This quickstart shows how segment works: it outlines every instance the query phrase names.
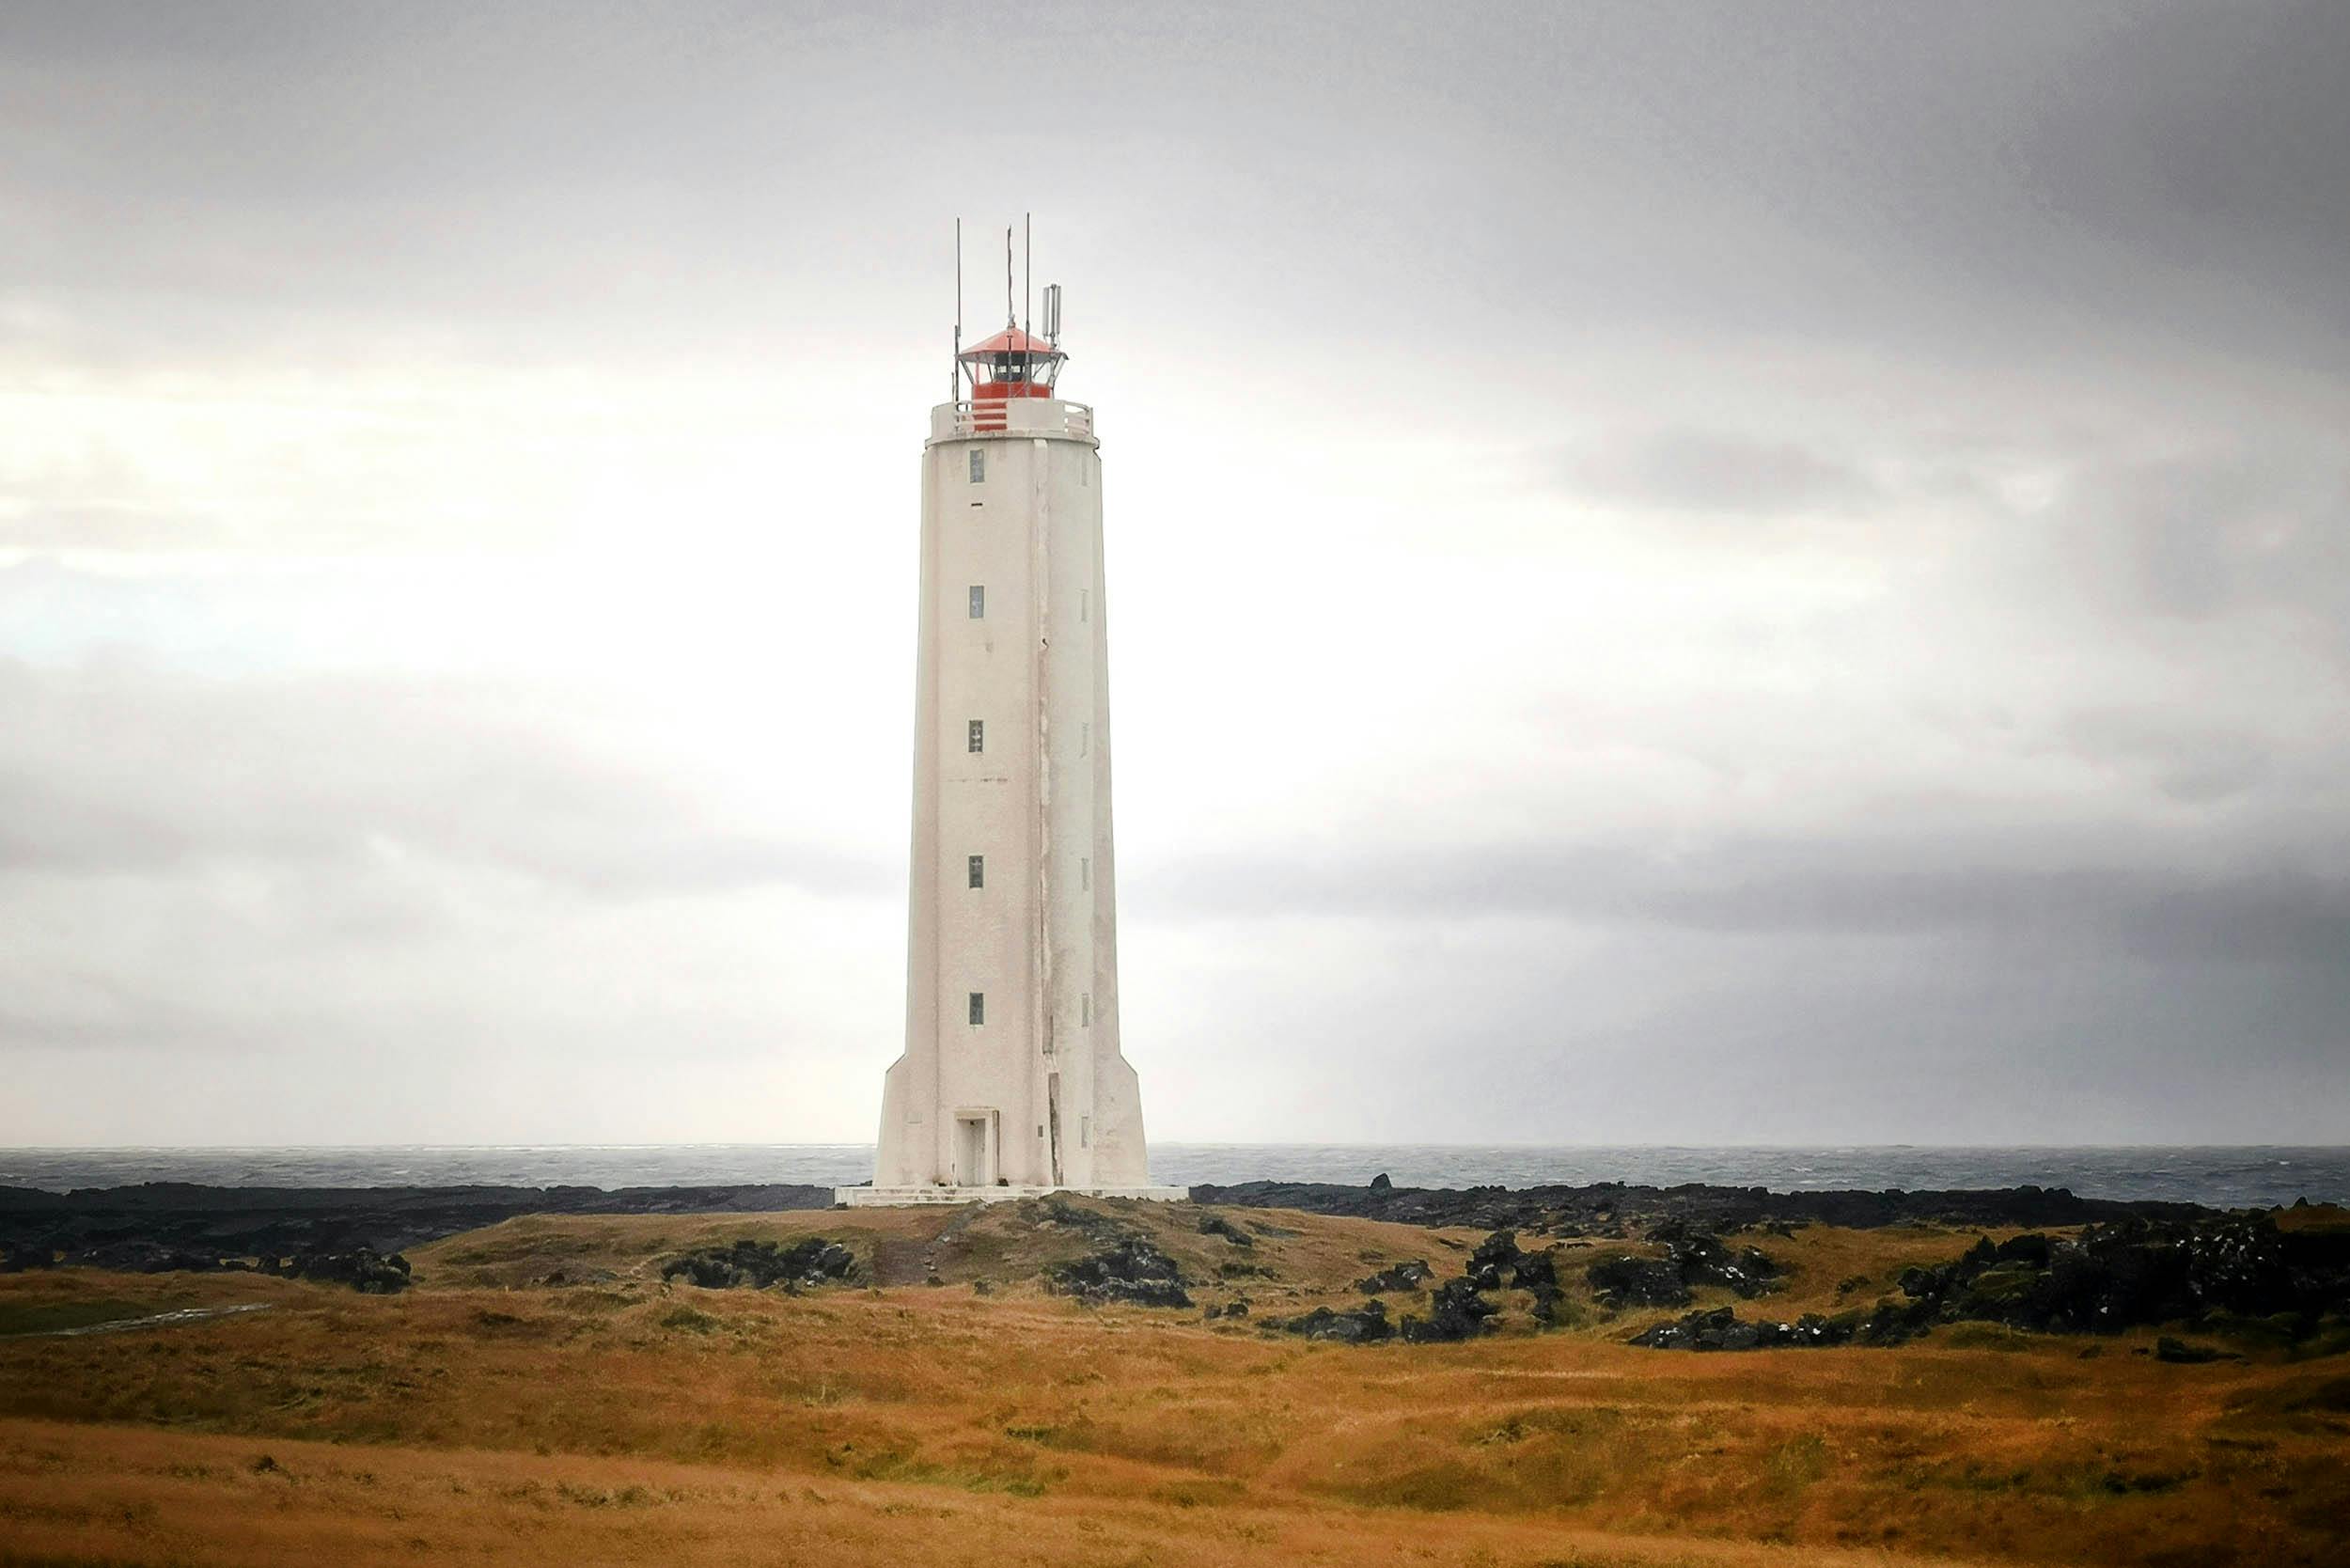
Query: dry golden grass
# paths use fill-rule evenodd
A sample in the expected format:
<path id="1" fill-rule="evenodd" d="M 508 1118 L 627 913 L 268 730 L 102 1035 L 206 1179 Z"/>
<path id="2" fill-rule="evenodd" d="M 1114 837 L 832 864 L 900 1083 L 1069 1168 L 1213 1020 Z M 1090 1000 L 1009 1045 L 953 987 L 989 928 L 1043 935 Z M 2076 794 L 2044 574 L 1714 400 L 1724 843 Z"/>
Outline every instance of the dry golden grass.
<path id="1" fill-rule="evenodd" d="M 2350 1551 L 2350 1369 L 2340 1356 L 2180 1367 L 2152 1361 L 2147 1336 L 2097 1343 L 1950 1329 L 1912 1348 L 1700 1356 L 1640 1351 L 1618 1342 L 1644 1316 L 1607 1320 L 1578 1298 L 1581 1327 L 1450 1346 L 1319 1346 L 1178 1312 L 1082 1307 L 1034 1289 L 1036 1270 L 1089 1245 L 1078 1231 L 993 1210 L 517 1220 L 418 1251 L 419 1287 L 395 1299 L 248 1277 L 39 1275 L 0 1279 L 0 1309 L 86 1297 L 140 1309 L 265 1299 L 273 1311 L 172 1329 L 0 1344 L 0 1561 L 349 1561 L 495 1554 L 501 1560 L 874 1561 L 974 1548 L 1040 1562 L 1760 1562 L 2335 1563 Z M 1386 1261 L 1425 1255 L 1449 1273 L 1467 1234 L 1236 1209 L 1228 1217 L 1276 1229 L 1246 1250 L 1200 1232 L 1182 1206 L 1125 1211 L 1202 1276 L 1236 1260 L 1267 1270 L 1198 1294 L 1211 1301 L 1246 1292 L 1261 1316 L 1355 1297 L 1346 1281 Z M 663 1286 L 659 1259 L 708 1242 L 813 1232 L 843 1238 L 887 1276 L 952 1282 L 785 1294 Z M 1809 1231 L 1764 1243 L 1799 1270 L 1770 1311 L 1836 1306 L 1839 1281 L 1866 1274 L 1882 1289 L 1903 1266 L 1961 1251 L 1973 1232 Z M 554 1272 L 592 1284 L 532 1286 Z"/>
<path id="2" fill-rule="evenodd" d="M 0 1421 L 0 1566 L 165 1562 L 276 1568 L 384 1561 L 515 1565 L 630 1563 L 890 1565 L 942 1560 L 1233 1568 L 1274 1561 L 1329 1568 L 1923 1568 L 1931 1560 L 1867 1552 L 1810 1552 L 1732 1542 L 1627 1539 L 1543 1521 L 1440 1519 L 1333 1506 L 1198 1507 L 1177 1499 L 997 1498 L 948 1489 L 629 1460 L 272 1443 L 135 1430 Z"/>

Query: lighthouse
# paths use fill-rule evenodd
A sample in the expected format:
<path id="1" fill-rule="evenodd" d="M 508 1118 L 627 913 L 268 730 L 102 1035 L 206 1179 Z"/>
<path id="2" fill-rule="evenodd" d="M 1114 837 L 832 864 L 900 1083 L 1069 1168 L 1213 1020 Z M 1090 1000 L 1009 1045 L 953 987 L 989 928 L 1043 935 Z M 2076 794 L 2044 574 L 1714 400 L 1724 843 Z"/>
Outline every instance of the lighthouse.
<path id="1" fill-rule="evenodd" d="M 922 461 L 918 631 L 904 1049 L 886 1072 L 873 1184 L 837 1190 L 851 1204 L 985 1200 L 1055 1190 L 1180 1200 L 1185 1189 L 1150 1185 L 1138 1079 L 1120 1051 L 1102 464 L 1092 409 L 1060 398 L 1059 289 L 1046 290 L 1042 337 L 1017 323 L 955 353 L 955 399 L 933 408 Z"/>

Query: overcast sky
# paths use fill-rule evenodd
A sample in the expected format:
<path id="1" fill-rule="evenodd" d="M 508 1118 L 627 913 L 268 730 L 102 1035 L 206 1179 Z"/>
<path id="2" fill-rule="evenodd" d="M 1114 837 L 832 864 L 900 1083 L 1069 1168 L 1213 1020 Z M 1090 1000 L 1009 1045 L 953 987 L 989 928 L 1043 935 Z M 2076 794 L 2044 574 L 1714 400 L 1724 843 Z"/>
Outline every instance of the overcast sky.
<path id="1" fill-rule="evenodd" d="M 1034 210 L 1037 279 L 1067 288 L 1068 396 L 1096 404 L 1103 436 L 1117 714 L 1123 1028 L 1156 1138 L 1559 1142 L 2312 1142 L 2350 1140 L 2350 20 L 2339 5 L 1306 6 L 10 5 L 0 39 L 0 1144 L 870 1140 L 901 1024 L 919 453 L 953 325 L 952 219 L 965 219 L 971 321 L 1000 312 L 1000 226 Z"/>

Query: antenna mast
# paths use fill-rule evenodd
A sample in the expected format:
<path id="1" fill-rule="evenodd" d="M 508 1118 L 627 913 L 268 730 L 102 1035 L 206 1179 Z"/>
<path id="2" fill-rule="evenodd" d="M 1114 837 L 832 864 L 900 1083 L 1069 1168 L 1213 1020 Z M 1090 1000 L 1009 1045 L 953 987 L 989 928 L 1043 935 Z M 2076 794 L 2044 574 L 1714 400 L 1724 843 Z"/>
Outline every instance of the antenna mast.
<path id="1" fill-rule="evenodd" d="M 1032 276 L 1032 214 L 1024 214 L 1024 248 L 1022 288 L 1023 329 L 1024 337 L 1032 336 L 1033 317 L 1031 312 Z M 1027 362 L 1032 375 L 1034 367 L 1032 359 Z"/>
<path id="2" fill-rule="evenodd" d="M 960 216 L 955 219 L 955 264 L 956 306 L 954 322 L 954 349 L 949 367 L 950 402 L 959 401 L 962 388 L 960 362 L 960 343 L 963 321 L 963 252 Z"/>

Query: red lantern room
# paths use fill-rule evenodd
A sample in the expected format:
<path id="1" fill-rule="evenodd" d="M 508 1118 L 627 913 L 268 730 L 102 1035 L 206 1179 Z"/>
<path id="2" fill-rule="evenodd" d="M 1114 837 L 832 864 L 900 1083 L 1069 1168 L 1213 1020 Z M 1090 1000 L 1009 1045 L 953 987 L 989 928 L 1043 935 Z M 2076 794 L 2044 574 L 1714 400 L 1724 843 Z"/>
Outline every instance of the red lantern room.
<path id="1" fill-rule="evenodd" d="M 1016 327 L 1010 327 L 958 353 L 957 358 L 969 381 L 973 402 L 998 401 L 1014 399 L 1049 398 L 1054 396 L 1054 383 L 1067 356 L 1047 340 Z"/>

